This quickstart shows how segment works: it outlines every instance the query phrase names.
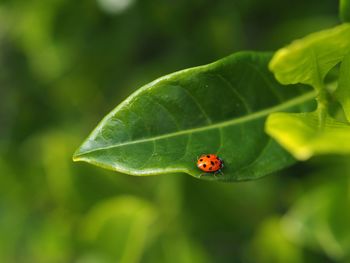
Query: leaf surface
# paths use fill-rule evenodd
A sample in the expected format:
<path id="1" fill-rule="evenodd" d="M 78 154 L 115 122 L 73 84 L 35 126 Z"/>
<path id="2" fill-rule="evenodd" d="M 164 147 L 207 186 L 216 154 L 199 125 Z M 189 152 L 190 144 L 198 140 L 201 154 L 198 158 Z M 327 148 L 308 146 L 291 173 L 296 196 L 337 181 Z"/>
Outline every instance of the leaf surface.
<path id="1" fill-rule="evenodd" d="M 338 87 L 336 91 L 335 96 L 342 106 L 346 117 L 349 122 L 350 122 L 350 51 L 344 58 L 340 68 L 339 82 Z"/>
<path id="2" fill-rule="evenodd" d="M 277 51 L 274 56 L 269 65 L 270 69 L 274 72 L 276 78 L 283 84 L 292 84 L 299 83 L 308 84 L 317 89 L 321 89 L 323 80 L 327 73 L 337 64 L 341 61 L 350 48 L 350 24 L 342 24 L 342 25 L 329 29 L 314 33 L 293 42 L 289 45 Z"/>
<path id="3" fill-rule="evenodd" d="M 292 110 L 296 111 L 305 110 L 315 96 L 314 92 L 301 87 L 295 88 L 286 88 L 277 83 L 267 67 L 271 55 L 266 53 L 242 52 L 230 56 L 211 64 L 181 71 L 162 77 L 139 89 L 105 117 L 76 152 L 72 158 L 76 161 L 84 161 L 109 169 L 133 175 L 152 175 L 170 173 L 186 173 L 198 178 L 214 180 L 233 181 L 255 179 L 285 167 L 293 163 L 294 159 L 264 132 L 264 123 L 268 115 L 274 112 Z M 216 153 L 226 162 L 222 175 L 202 174 L 196 166 L 197 157 L 206 153 Z"/>
<path id="4" fill-rule="evenodd" d="M 266 132 L 274 138 L 297 159 L 301 160 L 305 160 L 316 154 L 336 153 L 341 154 L 346 154 L 350 153 L 350 125 L 338 121 L 328 116 L 325 121 L 324 127 L 320 130 L 318 119 L 318 115 L 315 111 L 311 113 L 299 113 L 295 114 L 291 113 L 274 113 L 269 116 L 266 123 Z"/>

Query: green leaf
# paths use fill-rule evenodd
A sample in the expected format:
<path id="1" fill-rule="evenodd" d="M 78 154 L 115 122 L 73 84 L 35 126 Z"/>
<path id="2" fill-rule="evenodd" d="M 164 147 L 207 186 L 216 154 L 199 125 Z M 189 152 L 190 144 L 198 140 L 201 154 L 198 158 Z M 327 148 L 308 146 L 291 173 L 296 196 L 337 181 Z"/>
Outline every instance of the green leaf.
<path id="1" fill-rule="evenodd" d="M 289 45 L 277 51 L 274 56 L 269 65 L 270 68 L 274 73 L 279 82 L 286 84 L 293 84 L 298 83 L 309 84 L 318 90 L 322 89 L 324 77 L 333 67 L 341 61 L 350 48 L 350 24 L 343 24 L 336 27 L 311 34 L 301 39 L 294 41 Z"/>
<path id="2" fill-rule="evenodd" d="M 158 216 L 158 212 L 152 204 L 141 199 L 130 196 L 118 196 L 117 198 L 107 199 L 106 201 L 98 203 L 96 206 L 92 208 L 83 220 L 81 226 L 81 239 L 91 244 L 94 249 L 101 254 L 110 257 L 111 261 L 106 262 L 139 262 L 144 252 L 148 237 L 150 233 L 151 226 L 154 226 Z"/>
<path id="3" fill-rule="evenodd" d="M 343 22 L 350 22 L 350 1 L 348 0 L 340 0 L 340 17 Z"/>
<path id="4" fill-rule="evenodd" d="M 76 152 L 72 158 L 76 161 L 84 161 L 105 168 L 133 175 L 151 175 L 171 173 L 185 173 L 204 179 L 231 181 L 255 179 L 285 167 L 293 163 L 294 159 L 287 153 L 264 132 L 264 123 L 267 116 L 271 113 L 279 111 L 294 110 L 298 111 L 314 98 L 315 92 L 305 93 L 305 89 L 299 88 L 284 89 L 274 79 L 266 66 L 272 55 L 264 53 L 242 52 L 230 56 L 211 64 L 181 71 L 162 77 L 139 89 L 105 117 Z M 222 157 L 225 163 L 222 175 L 202 174 L 196 167 L 197 156 L 206 153 L 215 153 Z"/>
<path id="5" fill-rule="evenodd" d="M 350 53 L 348 53 L 344 58 L 340 68 L 339 82 L 338 87 L 335 93 L 335 96 L 342 106 L 346 117 L 349 122 L 350 120 Z"/>
<path id="6" fill-rule="evenodd" d="M 250 251 L 249 255 L 251 255 L 251 262 L 256 262 L 257 257 L 259 259 L 258 263 L 269 263 L 273 262 L 294 263 L 298 263 L 303 262 L 302 251 L 300 248 L 290 242 L 285 236 L 282 228 L 281 227 L 281 222 L 280 218 L 274 216 L 266 219 L 265 218 L 258 229 L 257 233 L 251 244 L 252 249 Z"/>
<path id="7" fill-rule="evenodd" d="M 305 160 L 316 154 L 336 153 L 341 154 L 350 153 L 350 125 L 338 121 L 330 117 L 326 118 L 324 127 L 320 130 L 318 119 L 318 115 L 315 111 L 311 113 L 274 113 L 269 116 L 266 123 L 266 132 L 275 139 L 296 158 L 300 160 Z"/>

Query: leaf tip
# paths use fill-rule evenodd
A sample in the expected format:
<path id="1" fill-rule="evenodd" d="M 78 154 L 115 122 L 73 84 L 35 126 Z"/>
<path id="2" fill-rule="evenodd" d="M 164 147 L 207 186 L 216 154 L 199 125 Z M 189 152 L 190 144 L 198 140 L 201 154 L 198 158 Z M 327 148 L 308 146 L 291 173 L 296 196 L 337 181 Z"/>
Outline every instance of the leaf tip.
<path id="1" fill-rule="evenodd" d="M 72 160 L 74 162 L 82 161 L 82 156 L 81 147 L 80 147 L 73 153 Z"/>
<path id="2" fill-rule="evenodd" d="M 80 156 L 77 156 L 74 154 L 73 153 L 72 160 L 73 162 L 77 162 L 82 160 L 78 157 Z"/>

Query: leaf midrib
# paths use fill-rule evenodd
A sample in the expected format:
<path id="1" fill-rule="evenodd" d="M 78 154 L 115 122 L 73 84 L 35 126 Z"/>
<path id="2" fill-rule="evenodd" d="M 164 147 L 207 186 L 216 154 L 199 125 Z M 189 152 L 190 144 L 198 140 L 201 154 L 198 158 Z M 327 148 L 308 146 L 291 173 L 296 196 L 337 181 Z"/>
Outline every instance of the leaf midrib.
<path id="1" fill-rule="evenodd" d="M 277 112 L 297 105 L 312 99 L 316 96 L 316 91 L 312 91 L 302 95 L 275 106 L 262 110 L 253 113 L 249 115 L 247 115 L 231 120 L 221 122 L 204 126 L 175 132 L 147 138 L 132 141 L 111 145 L 104 147 L 96 148 L 90 151 L 87 151 L 74 155 L 73 160 L 78 161 L 79 157 L 93 152 L 115 148 L 134 144 L 141 143 L 163 139 L 168 138 L 174 137 L 186 134 L 191 134 L 193 133 L 225 127 L 230 125 L 234 125 L 246 122 L 260 118 L 266 116 L 271 113 Z"/>

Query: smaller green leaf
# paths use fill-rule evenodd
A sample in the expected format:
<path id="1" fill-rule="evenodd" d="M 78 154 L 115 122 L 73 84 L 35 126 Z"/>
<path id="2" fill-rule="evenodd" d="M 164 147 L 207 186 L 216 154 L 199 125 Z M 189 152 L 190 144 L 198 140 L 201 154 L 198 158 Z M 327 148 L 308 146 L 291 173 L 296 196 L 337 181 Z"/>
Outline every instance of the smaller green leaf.
<path id="1" fill-rule="evenodd" d="M 341 65 L 339 79 L 339 83 L 338 88 L 336 91 L 335 96 L 342 106 L 346 116 L 347 120 L 350 121 L 350 53 L 348 53 L 344 58 L 344 59 Z"/>
<path id="2" fill-rule="evenodd" d="M 271 61 L 269 65 L 270 70 L 274 72 L 276 78 L 283 84 L 292 84 L 299 83 L 308 84 L 319 90 L 321 89 L 323 80 L 327 73 L 337 64 L 342 61 L 343 57 L 350 50 L 350 24 L 343 24 L 336 27 L 311 34 L 301 39 L 294 41 L 289 45 L 277 51 Z"/>
<path id="3" fill-rule="evenodd" d="M 350 0 L 340 0 L 340 17 L 343 22 L 350 22 Z"/>
<path id="4" fill-rule="evenodd" d="M 350 125 L 338 121 L 328 116 L 325 120 L 324 126 L 321 130 L 319 126 L 318 114 L 315 112 L 310 113 L 274 113 L 269 116 L 266 123 L 266 132 L 275 139 L 296 158 L 300 160 L 305 160 L 316 154 L 325 154 L 330 153 L 345 154 L 350 153 Z"/>

